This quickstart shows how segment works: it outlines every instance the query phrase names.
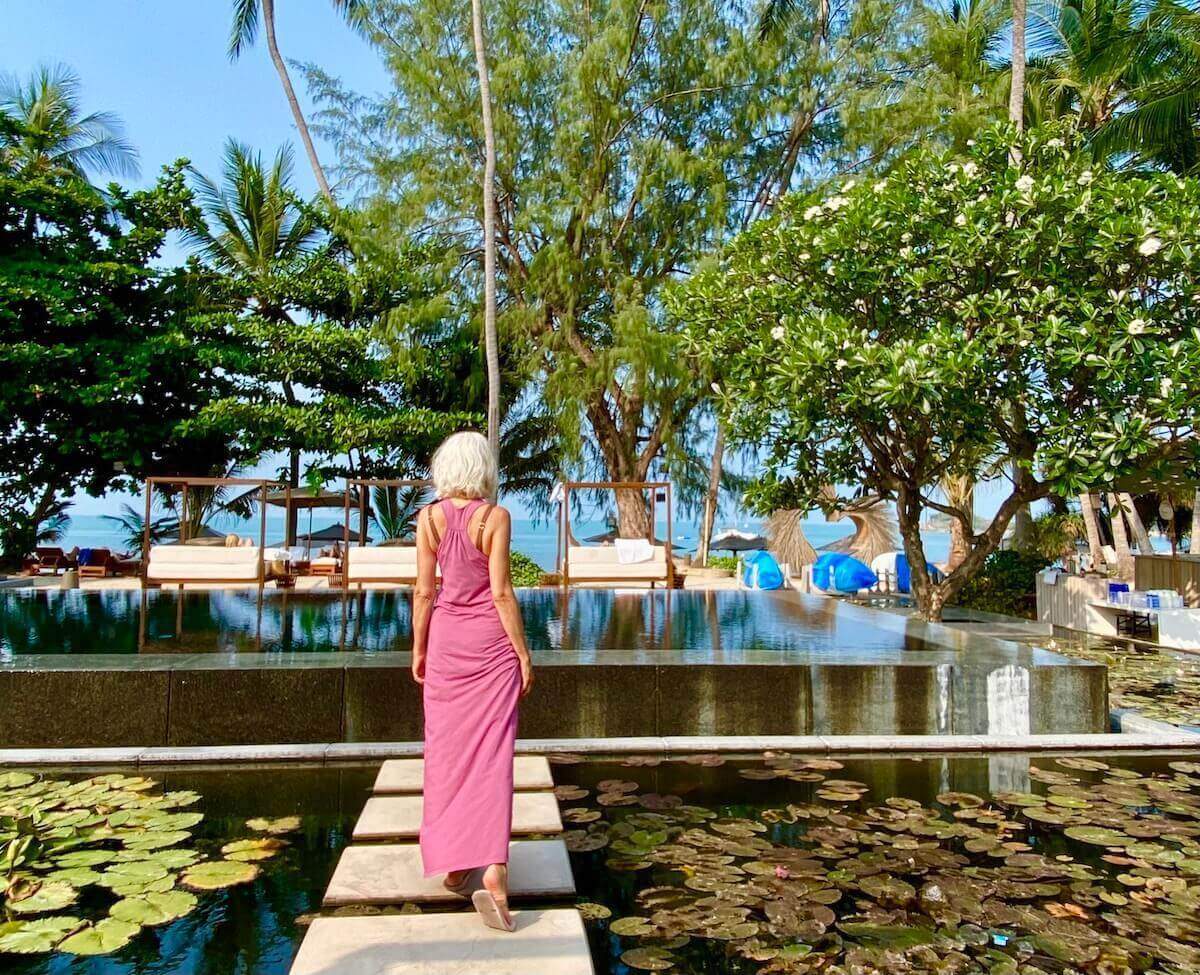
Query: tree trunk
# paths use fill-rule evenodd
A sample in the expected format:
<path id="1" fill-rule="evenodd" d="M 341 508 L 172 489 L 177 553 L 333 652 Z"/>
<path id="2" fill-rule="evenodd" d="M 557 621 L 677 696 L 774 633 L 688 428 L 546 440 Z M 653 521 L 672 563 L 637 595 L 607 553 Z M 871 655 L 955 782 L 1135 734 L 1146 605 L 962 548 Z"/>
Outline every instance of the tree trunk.
<path id="1" fill-rule="evenodd" d="M 334 204 L 334 198 L 317 154 L 305 119 L 294 90 L 285 62 L 278 49 L 275 28 L 274 0 L 262 0 L 263 21 L 268 49 L 272 60 L 279 76 L 294 119 L 320 191 L 330 204 Z"/>
<path id="2" fill-rule="evenodd" d="M 615 491 L 616 499 L 618 536 L 624 538 L 647 538 L 652 540 L 647 493 L 645 489 L 619 489 Z"/>
<path id="3" fill-rule="evenodd" d="M 285 546 L 290 547 L 297 545 L 299 510 L 294 504 L 288 508 L 285 533 Z M 292 446 L 289 450 L 289 486 L 294 489 L 299 488 L 300 464 L 300 449 Z"/>
<path id="4" fill-rule="evenodd" d="M 1200 554 L 1200 487 L 1194 491 L 1192 518 L 1189 542 L 1189 554 Z"/>
<path id="5" fill-rule="evenodd" d="M 1117 557 L 1117 578 L 1132 583 L 1134 576 L 1134 563 L 1124 516 L 1120 502 L 1116 494 L 1110 493 L 1108 497 L 1111 524 L 1115 549 Z"/>
<path id="6" fill-rule="evenodd" d="M 700 566 L 707 566 L 712 535 L 719 499 L 719 492 L 724 450 L 725 432 L 723 423 L 718 420 L 706 494 L 697 555 L 697 560 Z"/>
<path id="7" fill-rule="evenodd" d="M 949 505 L 964 512 L 974 526 L 974 480 L 969 477 L 947 477 L 942 485 Z M 954 571 L 963 561 L 969 552 L 971 545 L 970 534 L 973 534 L 973 526 L 970 533 L 959 520 L 952 518 L 950 527 L 951 541 L 947 567 L 948 571 Z"/>
<path id="8" fill-rule="evenodd" d="M 1026 504 L 1020 507 L 1013 518 L 1012 545 L 1015 550 L 1024 551 L 1032 545 L 1033 522 L 1030 505 Z"/>
<path id="9" fill-rule="evenodd" d="M 472 0 L 472 14 L 474 45 L 480 92 L 485 151 L 483 186 L 484 282 L 484 331 L 488 382 L 487 437 L 494 456 L 499 460 L 500 416 L 500 372 L 496 323 L 496 256 L 494 191 L 496 158 L 489 76 L 486 53 L 482 0 Z"/>
<path id="10" fill-rule="evenodd" d="M 1026 70 L 1026 0 L 1012 0 L 1012 15 L 1011 80 L 1009 104 L 1009 119 L 1016 127 L 1019 132 L 1024 130 L 1024 94 Z"/>
<path id="11" fill-rule="evenodd" d="M 1153 551 L 1149 536 L 1144 524 L 1137 510 L 1132 497 L 1129 493 L 1120 493 L 1118 498 L 1131 528 L 1134 542 L 1140 554 L 1144 555 L 1149 554 Z"/>
<path id="12" fill-rule="evenodd" d="M 1079 495 L 1079 500 L 1090 554 L 1094 570 L 1099 571 L 1101 565 L 1106 563 L 1102 549 L 1102 544 L 1098 520 L 1098 498 L 1095 494 L 1086 493 Z"/>

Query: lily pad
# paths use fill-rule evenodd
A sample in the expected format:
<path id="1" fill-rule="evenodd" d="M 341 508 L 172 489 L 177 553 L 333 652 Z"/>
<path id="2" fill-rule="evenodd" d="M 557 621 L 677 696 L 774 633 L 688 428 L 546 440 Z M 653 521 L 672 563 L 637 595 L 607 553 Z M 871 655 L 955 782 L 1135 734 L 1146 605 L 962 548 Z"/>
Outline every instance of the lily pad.
<path id="1" fill-rule="evenodd" d="M 621 956 L 621 962 L 632 969 L 655 972 L 666 971 L 674 967 L 675 959 L 667 950 L 649 947 L 640 947 L 623 952 Z"/>
<path id="2" fill-rule="evenodd" d="M 249 829 L 259 832 L 266 832 L 273 835 L 280 835 L 297 831 L 301 828 L 301 818 L 297 816 L 290 816 L 275 819 L 257 818 L 246 821 L 246 825 Z"/>
<path id="3" fill-rule="evenodd" d="M 110 909 L 110 916 L 126 922 L 143 926 L 155 926 L 167 923 L 184 916 L 194 910 L 197 904 L 196 896 L 184 891 L 175 890 L 164 893 L 151 893 L 118 901 Z"/>
<path id="4" fill-rule="evenodd" d="M 78 897 L 78 889 L 67 883 L 59 881 L 39 884 L 31 893 L 17 900 L 8 899 L 7 908 L 16 914 L 27 914 L 44 913 L 61 910 L 75 902 Z"/>
<path id="5" fill-rule="evenodd" d="M 214 890 L 251 882 L 259 875 L 259 868 L 253 864 L 226 860 L 204 861 L 186 870 L 180 878 L 184 885 L 195 890 Z"/>
<path id="6" fill-rule="evenodd" d="M 0 936 L 0 953 L 29 954 L 49 952 L 68 935 L 83 926 L 86 922 L 75 916 L 56 916 L 27 921 L 18 922 Z"/>
<path id="7" fill-rule="evenodd" d="M 58 946 L 58 950 L 69 954 L 84 955 L 99 955 L 112 953 L 127 945 L 141 929 L 139 925 L 115 918 L 109 917 L 81 930 L 62 941 Z"/>
<path id="8" fill-rule="evenodd" d="M 269 859 L 289 844 L 285 841 L 274 838 L 250 839 L 235 841 L 224 845 L 221 849 L 222 854 L 229 860 L 238 861 L 256 861 Z"/>

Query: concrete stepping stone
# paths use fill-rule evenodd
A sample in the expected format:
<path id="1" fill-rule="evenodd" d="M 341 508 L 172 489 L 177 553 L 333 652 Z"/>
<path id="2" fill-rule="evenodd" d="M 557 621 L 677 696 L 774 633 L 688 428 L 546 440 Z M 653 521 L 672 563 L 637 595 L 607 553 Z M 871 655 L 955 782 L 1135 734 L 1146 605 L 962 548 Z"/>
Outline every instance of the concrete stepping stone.
<path id="1" fill-rule="evenodd" d="M 373 790 L 375 794 L 418 794 L 423 792 L 424 763 L 422 758 L 409 759 L 396 759 L 385 761 L 380 768 Z M 548 761 L 544 756 L 515 756 L 514 761 L 514 789 L 520 791 L 552 789 L 554 784 Z"/>
<path id="2" fill-rule="evenodd" d="M 487 975 L 594 975 L 584 926 L 578 911 L 571 909 L 513 911 L 516 931 L 508 934 L 487 928 L 473 912 L 333 918 L 319 918 L 311 924 L 291 969 L 291 975 Z"/>
<path id="3" fill-rule="evenodd" d="M 406 902 L 435 903 L 461 903 L 464 898 L 447 890 L 440 876 L 424 878 L 420 850 L 416 844 L 350 846 L 343 851 L 323 899 L 325 908 L 352 905 L 388 905 Z M 516 841 L 510 844 L 509 875 L 510 898 L 563 897 L 574 895 L 575 887 L 566 847 L 562 839 Z"/>
<path id="4" fill-rule="evenodd" d="M 419 795 L 381 796 L 369 798 L 354 828 L 353 837 L 354 841 L 388 841 L 418 838 L 421 820 L 423 797 Z M 514 793 L 512 829 L 514 835 L 537 833 L 561 833 L 563 828 L 556 799 L 552 792 Z"/>

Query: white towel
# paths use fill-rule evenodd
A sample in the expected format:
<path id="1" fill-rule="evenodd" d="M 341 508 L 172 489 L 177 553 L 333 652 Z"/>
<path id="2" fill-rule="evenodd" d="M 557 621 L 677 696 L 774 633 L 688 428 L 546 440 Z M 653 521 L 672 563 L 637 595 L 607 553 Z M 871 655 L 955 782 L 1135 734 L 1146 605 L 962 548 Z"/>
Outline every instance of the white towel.
<path id="1" fill-rule="evenodd" d="M 632 539 L 618 538 L 614 541 L 619 564 L 632 564 L 650 561 L 654 558 L 654 548 L 647 539 Z"/>

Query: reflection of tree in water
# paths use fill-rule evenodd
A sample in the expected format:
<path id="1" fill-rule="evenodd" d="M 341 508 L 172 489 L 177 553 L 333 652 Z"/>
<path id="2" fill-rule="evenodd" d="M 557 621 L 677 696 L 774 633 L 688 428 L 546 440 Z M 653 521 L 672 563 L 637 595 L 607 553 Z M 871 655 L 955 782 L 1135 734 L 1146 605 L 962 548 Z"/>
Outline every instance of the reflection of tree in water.
<path id="1" fill-rule="evenodd" d="M 411 651 L 412 621 L 412 596 L 409 590 L 376 590 L 350 593 L 339 601 L 339 611 L 345 627 L 345 649 L 368 651 Z"/>
<path id="2" fill-rule="evenodd" d="M 526 632 L 527 643 L 532 652 L 547 652 L 561 649 L 562 626 L 560 617 L 564 600 L 569 597 L 559 589 L 531 589 L 518 591 L 517 596 Z"/>
<path id="3" fill-rule="evenodd" d="M 129 599 L 131 593 L 117 590 L 92 592 L 51 590 L 6 591 L 0 598 L 0 656 L 36 653 L 131 652 L 137 650 L 137 621 L 136 604 Z"/>

